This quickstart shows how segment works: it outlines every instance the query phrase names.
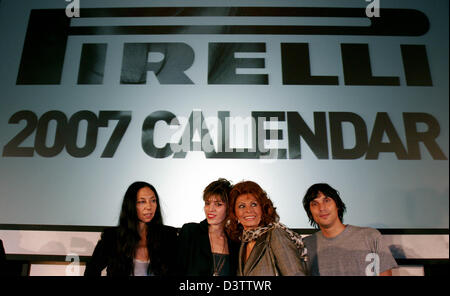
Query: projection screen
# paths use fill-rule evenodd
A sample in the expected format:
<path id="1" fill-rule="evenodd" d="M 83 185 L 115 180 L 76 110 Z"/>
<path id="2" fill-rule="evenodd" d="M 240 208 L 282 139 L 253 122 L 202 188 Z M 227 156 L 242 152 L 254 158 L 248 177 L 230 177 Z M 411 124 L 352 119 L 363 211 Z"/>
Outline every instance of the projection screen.
<path id="1" fill-rule="evenodd" d="M 347 206 L 346 223 L 379 228 L 449 228 L 449 44 L 448 1 L 379 1 L 379 10 L 363 0 L 343 1 L 80 1 L 65 2 L 61 0 L 19 1 L 2 0 L 0 4 L 0 94 L 0 224 L 110 226 L 117 225 L 123 194 L 132 181 L 142 180 L 153 184 L 159 192 L 165 224 L 180 227 L 183 223 L 204 220 L 202 191 L 211 182 L 221 177 L 236 183 L 243 180 L 254 180 L 266 191 L 276 207 L 283 223 L 293 228 L 311 228 L 301 202 L 309 185 L 325 182 L 336 188 Z"/>

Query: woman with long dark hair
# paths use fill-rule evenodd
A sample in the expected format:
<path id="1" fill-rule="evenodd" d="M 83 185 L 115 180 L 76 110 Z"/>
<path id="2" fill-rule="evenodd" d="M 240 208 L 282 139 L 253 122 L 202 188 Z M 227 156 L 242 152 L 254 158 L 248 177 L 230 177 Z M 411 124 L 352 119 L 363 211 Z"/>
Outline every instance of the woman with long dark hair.
<path id="1" fill-rule="evenodd" d="M 123 200 L 118 226 L 107 229 L 103 232 L 90 260 L 86 266 L 85 275 L 100 275 L 105 266 L 107 275 L 115 276 L 120 275 L 126 276 L 135 275 L 172 275 L 177 242 L 177 232 L 175 228 L 163 225 L 161 210 L 158 193 L 151 184 L 144 182 L 135 182 L 128 187 Z"/>

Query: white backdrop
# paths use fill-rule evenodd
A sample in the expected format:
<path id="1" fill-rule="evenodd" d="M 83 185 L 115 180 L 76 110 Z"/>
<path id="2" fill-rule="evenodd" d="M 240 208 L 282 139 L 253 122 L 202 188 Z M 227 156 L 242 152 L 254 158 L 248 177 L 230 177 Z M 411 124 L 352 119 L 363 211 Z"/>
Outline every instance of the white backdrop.
<path id="1" fill-rule="evenodd" d="M 383 228 L 448 228 L 449 183 L 448 22 L 448 1 L 381 1 L 381 17 L 385 8 L 415 9 L 425 14 L 430 23 L 429 31 L 420 36 L 311 35 L 298 34 L 226 34 L 219 32 L 208 34 L 142 34 L 68 35 L 60 83 L 51 84 L 17 83 L 30 12 L 36 9 L 65 8 L 67 3 L 62 0 L 32 1 L 4 1 L 0 3 L 1 66 L 0 71 L 0 143 L 4 153 L 0 160 L 0 224 L 15 224 L 88 225 L 109 226 L 117 224 L 122 198 L 127 186 L 137 180 L 148 181 L 157 187 L 166 224 L 179 227 L 184 223 L 203 220 L 201 192 L 208 183 L 222 176 L 235 183 L 244 180 L 256 181 L 266 190 L 277 208 L 283 223 L 294 228 L 308 228 L 309 224 L 301 203 L 305 190 L 314 183 L 326 182 L 338 189 L 347 205 L 346 223 Z M 181 121 L 188 118 L 194 110 L 201 110 L 217 149 L 218 111 L 229 111 L 231 117 L 250 117 L 253 111 L 281 111 L 286 119 L 271 127 L 282 130 L 283 139 L 265 144 L 287 150 L 287 159 L 218 159 L 206 158 L 203 151 L 191 151 L 183 158 L 155 158 L 145 153 L 142 143 L 144 119 L 155 111 L 169 111 Z M 9 123 L 14 113 L 25 111 L 35 115 L 39 123 L 48 111 L 56 110 L 70 118 L 80 110 L 87 110 L 98 116 L 100 111 L 130 111 L 131 120 L 113 157 L 101 157 L 117 121 L 110 121 L 108 127 L 99 127 L 96 148 L 86 157 L 74 157 L 65 149 L 53 156 L 43 157 L 36 147 L 37 127 L 18 146 L 35 148 L 32 156 L 5 156 L 5 146 L 25 128 L 27 122 Z M 330 112 L 348 112 L 358 115 L 364 122 L 370 139 L 378 113 L 387 113 L 403 145 L 407 150 L 407 137 L 404 124 L 405 113 L 423 113 L 434 119 L 441 131 L 432 141 L 438 146 L 445 159 L 434 157 L 428 148 L 421 142 L 419 159 L 400 159 L 394 152 L 380 152 L 378 159 L 366 159 L 366 153 L 356 159 L 333 159 L 332 150 L 333 135 L 330 130 Z M 182 43 L 191 48 L 194 54 L 192 65 L 184 73 L 193 84 L 164 84 L 150 71 L 144 84 L 124 84 L 120 82 L 125 43 Z M 264 67 L 257 69 L 237 70 L 237 74 L 267 74 L 268 84 L 212 84 L 208 79 L 209 45 L 220 43 L 258 43 L 266 46 L 263 52 L 236 55 L 242 58 L 265 59 Z M 368 3 L 362 0 L 341 1 L 200 1 L 81 1 L 81 8 L 106 7 L 272 6 L 285 7 L 342 7 L 365 8 Z M 284 84 L 281 46 L 285 43 L 308 43 L 312 75 L 338 76 L 339 85 L 288 85 Z M 366 44 L 369 50 L 373 76 L 396 76 L 400 82 L 398 86 L 346 85 L 345 80 L 341 44 Z M 325 112 L 328 158 L 319 159 L 305 141 L 301 140 L 301 158 L 291 159 L 288 132 L 294 127 L 287 120 L 287 111 L 299 114 L 314 133 L 314 112 Z M 186 25 L 268 24 L 272 19 L 208 17 L 179 19 L 149 18 L 84 18 L 81 9 L 81 19 L 71 20 L 71 27 L 140 24 L 155 26 L 179 23 Z M 429 87 L 407 85 L 400 45 L 425 45 L 432 83 Z M 104 73 L 101 84 L 78 84 L 78 77 L 83 43 L 107 43 Z M 161 120 L 154 127 L 154 145 L 160 148 L 170 141 L 177 143 L 185 126 L 171 128 Z M 251 142 L 244 128 L 237 126 L 230 139 L 235 149 Z M 356 145 L 354 128 L 346 122 L 343 126 L 344 147 L 349 149 Z M 316 21 L 300 18 L 273 19 L 274 24 L 295 25 Z M 54 120 L 49 122 L 45 146 L 52 147 L 57 126 Z M 87 121 L 81 121 L 76 145 L 83 147 L 87 128 Z M 427 132 L 431 127 L 421 123 L 417 125 L 418 132 Z M 335 26 L 351 20 L 327 19 Z M 156 54 L 147 61 L 155 63 L 165 56 Z M 393 140 L 385 133 L 382 142 L 388 143 Z M 363 18 L 358 26 L 367 26 L 367 19 Z"/>

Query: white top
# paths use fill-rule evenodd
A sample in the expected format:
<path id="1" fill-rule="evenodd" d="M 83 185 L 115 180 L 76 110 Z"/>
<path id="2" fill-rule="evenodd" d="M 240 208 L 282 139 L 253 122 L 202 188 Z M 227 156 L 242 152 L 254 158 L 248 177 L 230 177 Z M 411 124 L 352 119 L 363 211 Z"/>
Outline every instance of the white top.
<path id="1" fill-rule="evenodd" d="M 136 259 L 135 259 L 133 260 L 134 264 L 134 275 L 137 276 L 147 276 L 152 275 L 151 273 L 147 273 L 148 266 L 151 260 L 143 261 Z"/>

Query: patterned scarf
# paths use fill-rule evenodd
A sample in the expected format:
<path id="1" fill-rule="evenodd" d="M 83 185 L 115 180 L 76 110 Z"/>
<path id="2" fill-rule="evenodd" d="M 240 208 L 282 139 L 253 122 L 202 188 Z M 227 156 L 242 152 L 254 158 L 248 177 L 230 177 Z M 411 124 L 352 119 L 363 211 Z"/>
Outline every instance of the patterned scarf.
<path id="1" fill-rule="evenodd" d="M 276 223 L 271 223 L 266 226 L 261 226 L 254 229 L 248 230 L 244 230 L 240 240 L 243 242 L 249 242 L 257 239 L 264 234 L 272 229 L 277 228 L 284 230 L 288 234 L 290 239 L 295 245 L 300 253 L 300 257 L 304 262 L 308 261 L 307 256 L 307 250 L 300 235 L 298 233 L 294 232 L 281 223 L 275 222 Z"/>

